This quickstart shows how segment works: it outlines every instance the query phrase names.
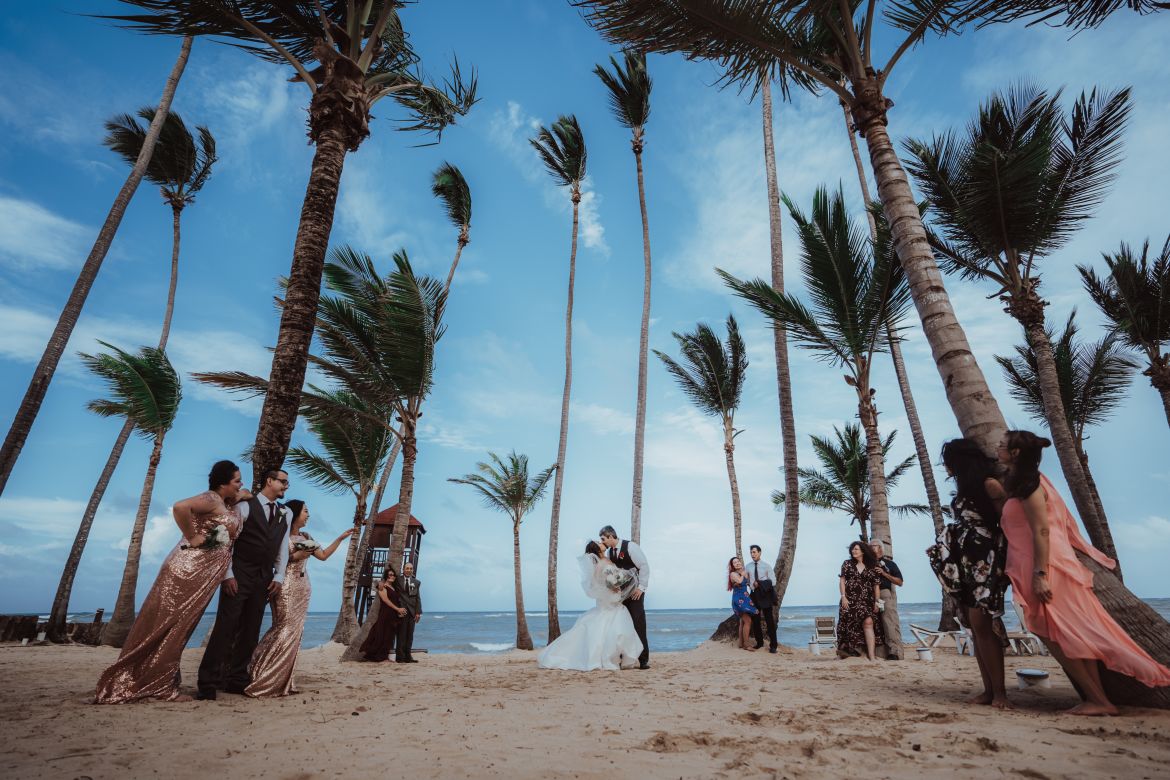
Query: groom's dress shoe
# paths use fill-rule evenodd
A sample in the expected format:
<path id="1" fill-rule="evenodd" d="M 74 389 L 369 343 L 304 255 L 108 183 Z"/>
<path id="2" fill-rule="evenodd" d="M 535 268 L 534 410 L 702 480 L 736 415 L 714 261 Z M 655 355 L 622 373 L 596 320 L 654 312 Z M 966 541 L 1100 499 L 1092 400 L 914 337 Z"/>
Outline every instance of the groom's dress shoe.
<path id="1" fill-rule="evenodd" d="M 643 662 L 639 664 L 639 669 L 642 670 L 647 670 L 651 667 L 650 666 L 648 662 Z"/>
<path id="2" fill-rule="evenodd" d="M 776 646 L 773 646 L 769 648 L 769 653 L 774 654 L 776 654 L 778 651 Z"/>
<path id="3" fill-rule="evenodd" d="M 208 690 L 201 690 L 197 692 L 196 699 L 199 700 L 204 700 L 215 701 L 217 697 L 217 693 L 215 689 Z"/>
<path id="4" fill-rule="evenodd" d="M 245 695 L 245 686 L 237 685 L 229 685 L 224 688 L 224 692 L 227 693 L 239 695 Z"/>

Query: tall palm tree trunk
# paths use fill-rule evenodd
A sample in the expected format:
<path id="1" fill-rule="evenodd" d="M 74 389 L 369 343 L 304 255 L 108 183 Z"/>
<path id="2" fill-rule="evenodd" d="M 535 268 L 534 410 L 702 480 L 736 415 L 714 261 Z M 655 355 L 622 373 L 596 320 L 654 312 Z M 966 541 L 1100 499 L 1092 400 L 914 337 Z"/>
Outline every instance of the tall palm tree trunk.
<path id="1" fill-rule="evenodd" d="M 642 158 L 643 140 L 635 134 L 633 147 L 636 164 L 637 183 L 642 226 L 644 269 L 642 312 L 640 328 L 639 354 L 635 424 L 632 502 L 630 539 L 640 544 L 643 486 L 645 433 L 648 371 L 648 342 L 651 306 L 652 265 Z"/>
<path id="2" fill-rule="evenodd" d="M 325 259 L 334 217 L 339 185 L 348 146 L 340 129 L 327 128 L 319 135 L 303 203 L 273 359 L 259 425 L 253 449 L 253 492 L 259 492 L 266 471 L 282 467 L 296 421 L 307 365 L 307 358 L 315 324 Z"/>
<path id="3" fill-rule="evenodd" d="M 1092 498 L 1098 512 L 1099 516 L 1104 516 L 1104 510 L 1099 491 L 1091 472 L 1089 465 L 1088 456 L 1079 437 L 1077 438 L 1076 445 L 1078 458 L 1081 463 Z M 1115 571 L 1120 579 L 1121 575 L 1119 570 Z"/>
<path id="4" fill-rule="evenodd" d="M 1023 326 L 1028 345 L 1036 359 L 1038 381 L 1046 417 L 1061 467 L 1082 522 L 1094 546 L 1116 560 L 1117 554 L 1108 523 L 1103 515 L 1098 515 L 1091 490 L 1077 450 L 1076 443 L 1068 423 L 1060 393 L 1059 381 L 1051 343 L 1044 328 L 1043 305 L 1034 295 L 1025 295 L 1023 300 L 1012 299 L 1008 310 Z M 1120 562 L 1114 572 L 1120 580 Z"/>
<path id="5" fill-rule="evenodd" d="M 157 470 L 161 457 L 165 434 L 160 434 L 155 437 L 154 445 L 149 460 L 127 553 L 127 558 L 113 614 L 101 633 L 101 644 L 121 648 L 133 624 L 135 616 L 136 588 L 144 534 L 149 512 Z"/>
<path id="6" fill-rule="evenodd" d="M 939 493 L 915 400 L 912 392 L 899 342 L 893 333 L 887 332 L 887 341 L 916 453 L 936 537 L 940 537 L 944 530 L 944 518 Z M 870 207 L 872 201 L 858 144 L 854 133 L 851 113 L 847 104 L 841 101 L 846 131 L 855 165 L 863 198 L 871 239 L 877 242 L 877 225 Z M 941 594 L 939 631 L 952 631 L 960 629 L 956 617 L 958 605 L 944 589 Z"/>
<path id="7" fill-rule="evenodd" d="M 859 404 L 858 409 L 860 422 L 865 433 L 867 460 L 868 480 L 870 491 L 870 529 L 872 537 L 884 540 L 886 553 L 893 557 L 893 541 L 890 530 L 888 501 L 883 448 L 878 428 L 878 412 L 870 396 L 868 382 L 858 385 Z"/>
<path id="8" fill-rule="evenodd" d="M 1160 356 L 1156 350 L 1147 350 L 1148 367 L 1143 373 L 1150 377 L 1150 383 L 1159 394 L 1162 401 L 1168 424 L 1170 424 L 1170 364 Z"/>
<path id="9" fill-rule="evenodd" d="M 53 603 L 47 628 L 47 635 L 50 641 L 63 642 L 72 587 L 98 508 L 131 434 L 134 428 L 133 423 L 127 418 L 118 435 L 88 502 L 64 568 Z M 182 207 L 173 207 L 173 243 L 167 303 L 158 348 L 164 351 L 167 344 L 172 321 L 177 287 L 181 233 L 180 228 Z"/>
<path id="10" fill-rule="evenodd" d="M 353 602 L 358 572 L 361 560 L 358 554 L 359 544 L 355 534 L 349 538 L 343 573 L 341 606 L 330 641 L 348 645 L 357 629 L 356 615 Z M 360 527 L 365 517 L 367 496 L 365 490 L 358 490 L 353 520 L 354 528 Z"/>
<path id="11" fill-rule="evenodd" d="M 457 267 L 460 261 L 462 251 L 468 242 L 461 233 L 457 246 L 457 250 L 449 270 L 449 273 L 444 286 L 444 295 L 450 290 Z"/>
<path id="12" fill-rule="evenodd" d="M 395 439 L 375 491 L 373 502 L 369 507 L 363 526 L 357 551 L 359 567 L 364 566 L 372 539 L 376 519 L 394 466 L 397 460 L 401 447 L 401 439 Z M 358 628 L 341 658 L 342 661 L 357 660 L 360 655 L 360 649 L 371 629 L 376 623 L 380 609 L 380 599 L 373 598 L 370 608 L 364 620 Z"/>
<path id="13" fill-rule="evenodd" d="M 562 401 L 557 459 L 551 512 L 548 566 L 548 643 L 560 636 L 559 615 L 557 604 L 557 558 L 559 535 L 559 524 L 567 443 L 572 375 L 572 321 L 575 279 L 575 263 L 578 233 L 580 192 L 575 186 L 572 193 L 573 213 L 566 318 L 565 353 L 565 376 Z"/>
<path id="14" fill-rule="evenodd" d="M 534 644 L 528 628 L 524 606 L 522 586 L 522 581 L 520 547 L 520 519 L 516 519 L 513 524 L 514 570 L 515 604 L 517 628 L 516 648 L 523 650 L 534 650 Z"/>
<path id="15" fill-rule="evenodd" d="M 3 491 L 34 423 L 64 351 L 129 203 L 146 171 L 179 82 L 188 60 L 193 40 L 189 35 L 183 39 L 178 58 L 167 80 L 154 117 L 148 129 L 135 164 L 115 199 L 95 242 L 82 268 L 34 373 L 0 450 L 0 496 Z"/>
<path id="16" fill-rule="evenodd" d="M 796 550 L 799 521 L 799 491 L 797 449 L 791 378 L 788 356 L 786 330 L 783 325 L 774 325 L 773 329 L 785 490 L 784 516 L 780 544 L 774 569 L 778 608 L 782 603 L 791 575 Z M 779 293 L 784 293 L 784 277 L 782 235 L 782 221 L 773 128 L 773 106 L 769 81 L 765 81 L 762 90 L 763 136 L 769 218 L 771 285 Z"/>
<path id="17" fill-rule="evenodd" d="M 405 435 L 403 439 L 402 454 L 403 459 L 398 504 L 392 531 L 391 545 L 388 556 L 388 562 L 392 565 L 401 568 L 407 538 L 413 496 L 414 474 L 417 458 L 416 415 L 410 415 L 404 422 Z"/>
<path id="18" fill-rule="evenodd" d="M 731 419 L 726 416 L 723 421 L 724 429 L 724 448 L 726 466 L 728 474 L 731 497 L 735 555 L 744 561 L 742 549 L 742 513 L 739 487 L 734 462 L 734 431 Z"/>

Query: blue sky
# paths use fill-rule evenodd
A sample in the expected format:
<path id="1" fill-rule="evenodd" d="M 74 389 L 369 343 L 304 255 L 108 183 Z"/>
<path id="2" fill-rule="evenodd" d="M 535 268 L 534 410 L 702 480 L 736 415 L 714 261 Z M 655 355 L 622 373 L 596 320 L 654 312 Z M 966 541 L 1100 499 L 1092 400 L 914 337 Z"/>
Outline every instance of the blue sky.
<path id="1" fill-rule="evenodd" d="M 563 325 L 570 225 L 567 193 L 554 187 L 525 140 L 564 112 L 578 115 L 590 150 L 576 300 L 573 398 L 560 550 L 562 608 L 583 607 L 571 559 L 603 523 L 628 528 L 641 277 L 641 238 L 628 133 L 612 119 L 593 67 L 612 52 L 567 4 L 548 0 L 446 1 L 409 6 L 402 18 L 429 72 L 442 76 L 452 53 L 479 71 L 482 102 L 435 147 L 395 129 L 396 107 L 379 103 L 371 136 L 346 163 L 332 241 L 365 250 L 387 268 L 391 252 L 404 247 L 420 271 L 445 275 L 457 237 L 429 191 L 430 173 L 445 159 L 461 166 L 474 192 L 472 236 L 455 283 L 420 445 L 414 512 L 427 526 L 421 571 L 430 610 L 502 609 L 513 604 L 509 521 L 480 507 L 470 491 L 445 480 L 469 472 L 488 450 L 525 452 L 539 468 L 555 461 L 563 364 Z M 8 84 L 0 99 L 0 367 L 0 424 L 7 428 L 70 287 L 125 173 L 124 163 L 101 145 L 103 119 L 155 102 L 178 49 L 178 40 L 140 36 L 72 13 L 68 3 L 27 5 L 0 20 L 0 62 Z M 768 250 L 759 107 L 731 90 L 717 91 L 712 66 L 653 55 L 649 64 L 655 83 L 645 162 L 655 274 L 651 347 L 673 352 L 671 333 L 737 314 L 752 357 L 735 450 L 744 506 L 744 538 L 774 559 L 782 522 L 767 498 L 782 480 L 771 336 L 761 317 L 724 293 L 711 270 L 717 265 L 740 275 L 766 275 Z M 274 279 L 287 272 L 311 154 L 303 128 L 307 89 L 287 82 L 287 70 L 222 46 L 198 40 L 174 104 L 189 124 L 206 124 L 218 138 L 221 158 L 210 182 L 185 214 L 182 267 L 170 354 L 180 371 L 240 369 L 265 375 L 275 337 Z M 1163 135 L 1170 97 L 1160 53 L 1170 33 L 1170 15 L 1121 16 L 1070 41 L 1063 31 L 1005 26 L 928 44 L 906 56 L 890 81 L 891 131 L 896 140 L 961 126 L 990 92 L 1024 79 L 1069 91 L 1133 85 L 1134 108 L 1125 161 L 1111 196 L 1067 248 L 1045 262 L 1043 291 L 1055 320 L 1077 307 L 1087 335 L 1097 338 L 1100 323 L 1073 270 L 1124 241 L 1163 241 L 1170 166 Z M 155 342 L 165 299 L 171 216 L 154 188 L 143 184 L 131 205 L 0 506 L 0 611 L 47 611 L 80 515 L 119 426 L 85 411 L 85 402 L 103 393 L 74 356 L 102 339 L 129 348 Z M 650 366 L 643 543 L 653 567 L 651 609 L 724 605 L 722 571 L 732 547 L 729 495 L 718 424 L 693 410 L 656 362 Z M 1167 596 L 1158 566 L 1170 552 L 1170 438 L 1155 391 L 1138 375 L 1122 408 L 1087 444 L 1131 589 L 1143 597 Z M 177 535 L 168 510 L 173 501 L 200 491 L 213 460 L 236 456 L 253 441 L 258 408 L 188 380 L 179 420 L 169 436 L 156 484 L 139 583 L 140 600 Z M 775 109 L 781 188 L 803 204 L 818 184 L 842 182 L 855 206 L 861 203 L 837 101 L 801 95 Z M 112 608 L 148 452 L 144 440 L 129 445 L 97 518 L 73 594 L 73 609 Z M 1009 398 L 991 356 L 1008 353 L 1021 335 L 984 286 L 947 280 L 959 316 L 1011 425 L 1036 427 Z M 854 532 L 841 517 L 804 509 L 789 604 L 833 603 L 837 567 Z M 807 435 L 826 434 L 855 415 L 855 400 L 837 371 L 792 351 L 801 465 L 813 465 Z M 904 349 L 932 454 L 957 431 L 924 340 L 911 328 Z M 931 542 L 928 519 L 894 520 L 894 540 L 907 581 L 902 601 L 934 601 L 938 591 L 921 551 Z M 544 610 L 549 504 L 546 499 L 522 529 L 526 606 Z M 353 501 L 308 487 L 294 472 L 289 496 L 309 501 L 315 536 L 330 538 L 350 523 Z M 896 457 L 913 452 L 892 371 L 883 363 L 876 379 L 882 429 L 899 429 Z M 313 610 L 337 608 L 343 555 L 313 569 Z M 799 292 L 798 247 L 787 219 L 784 250 L 789 284 Z M 922 500 L 921 481 L 911 472 L 891 497 L 897 502 Z M 120 4 L 100 1 L 90 10 L 116 12 Z M 1061 484 L 1054 456 L 1047 472 Z"/>

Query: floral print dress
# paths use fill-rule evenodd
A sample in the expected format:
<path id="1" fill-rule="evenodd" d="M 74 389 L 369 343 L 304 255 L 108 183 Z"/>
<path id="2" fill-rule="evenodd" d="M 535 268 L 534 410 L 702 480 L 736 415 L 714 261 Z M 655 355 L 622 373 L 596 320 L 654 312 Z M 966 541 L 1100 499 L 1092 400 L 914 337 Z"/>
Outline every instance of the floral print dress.
<path id="1" fill-rule="evenodd" d="M 877 567 L 867 568 L 859 572 L 854 561 L 851 557 L 842 564 L 840 576 L 845 582 L 845 592 L 849 607 L 840 607 L 837 626 L 837 648 L 839 653 L 855 656 L 866 654 L 866 647 L 864 629 L 865 618 L 872 618 L 872 624 L 875 637 L 875 647 L 884 645 L 884 635 L 880 615 L 875 609 L 875 587 L 881 580 Z"/>
<path id="2" fill-rule="evenodd" d="M 985 518 L 970 499 L 956 497 L 952 502 L 953 522 L 947 525 L 934 546 L 927 551 L 931 566 L 944 589 L 954 597 L 964 608 L 980 608 L 994 618 L 1003 616 L 1005 594 L 1009 581 L 1005 573 L 1007 541 L 998 524 L 998 518 Z"/>
<path id="3" fill-rule="evenodd" d="M 733 586 L 732 594 L 732 607 L 734 612 L 738 615 L 757 615 L 758 611 L 751 600 L 748 579 L 745 577 L 739 584 Z"/>

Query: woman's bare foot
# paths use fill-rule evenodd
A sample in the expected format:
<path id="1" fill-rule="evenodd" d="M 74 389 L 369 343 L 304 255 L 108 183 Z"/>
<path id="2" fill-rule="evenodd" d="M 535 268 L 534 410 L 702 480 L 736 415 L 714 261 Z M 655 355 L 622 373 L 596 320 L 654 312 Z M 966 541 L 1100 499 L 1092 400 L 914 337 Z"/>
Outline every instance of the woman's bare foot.
<path id="1" fill-rule="evenodd" d="M 179 695 L 169 701 L 180 703 L 184 703 L 194 701 L 193 697 L 189 695 Z"/>
<path id="2" fill-rule="evenodd" d="M 984 691 L 966 700 L 968 704 L 986 705 L 990 705 L 993 700 L 991 693 Z"/>
<path id="3" fill-rule="evenodd" d="M 990 702 L 990 706 L 996 709 L 1003 710 L 1015 710 L 1014 706 L 1005 696 L 1003 697 L 993 698 Z"/>
<path id="4" fill-rule="evenodd" d="M 1068 714 L 1087 716 L 1116 716 L 1120 714 L 1118 709 L 1111 705 L 1102 705 L 1091 702 L 1085 702 L 1065 711 Z"/>

